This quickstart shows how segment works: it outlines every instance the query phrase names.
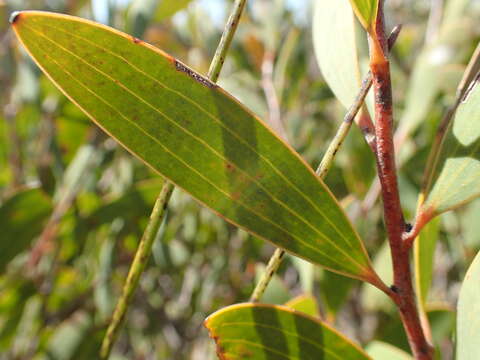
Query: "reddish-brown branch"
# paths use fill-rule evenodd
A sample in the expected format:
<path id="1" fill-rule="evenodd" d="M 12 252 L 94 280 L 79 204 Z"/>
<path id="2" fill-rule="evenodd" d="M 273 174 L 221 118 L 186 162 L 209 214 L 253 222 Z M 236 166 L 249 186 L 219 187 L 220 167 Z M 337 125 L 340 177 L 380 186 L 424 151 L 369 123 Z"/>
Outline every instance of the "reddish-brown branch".
<path id="1" fill-rule="evenodd" d="M 375 28 L 369 39 L 371 59 L 370 66 L 373 77 L 373 83 L 375 99 L 375 112 L 377 151 L 377 169 L 382 191 L 385 221 L 391 250 L 394 274 L 394 283 L 389 294 L 398 307 L 411 348 L 416 359 L 429 360 L 433 358 L 433 349 L 428 343 L 423 332 L 416 304 L 410 266 L 409 247 L 404 246 L 403 238 L 406 227 L 401 207 L 396 171 L 394 142 L 393 141 L 393 125 L 392 94 L 389 62 L 387 58 L 387 41 L 384 30 L 383 7 L 383 1 L 380 1 L 379 14 Z"/>

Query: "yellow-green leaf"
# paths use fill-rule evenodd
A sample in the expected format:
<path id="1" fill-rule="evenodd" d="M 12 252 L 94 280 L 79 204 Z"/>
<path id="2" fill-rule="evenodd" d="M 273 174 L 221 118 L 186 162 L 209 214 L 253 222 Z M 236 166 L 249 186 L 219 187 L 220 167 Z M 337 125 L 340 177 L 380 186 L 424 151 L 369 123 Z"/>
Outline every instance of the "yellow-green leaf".
<path id="1" fill-rule="evenodd" d="M 480 358 L 480 350 L 479 346 L 480 340 L 480 252 L 475 258 L 470 267 L 466 275 L 460 291 L 457 309 L 457 335 L 456 360 L 474 360 Z"/>
<path id="2" fill-rule="evenodd" d="M 142 41 L 108 27 L 78 18 L 59 14 L 32 11 L 17 13 L 12 16 L 12 22 L 17 35 L 36 62 L 53 82 L 94 121 L 121 144 L 153 169 L 164 176 L 230 222 L 299 256 L 334 271 L 356 278 L 379 283 L 360 239 L 333 195 L 295 151 L 279 138 L 260 120 L 225 91 L 179 61 Z"/>
<path id="3" fill-rule="evenodd" d="M 314 317 L 319 317 L 318 305 L 316 299 L 312 295 L 308 294 L 303 294 L 305 295 L 300 295 L 292 299 L 283 305 L 287 307 Z"/>
<path id="4" fill-rule="evenodd" d="M 335 359 L 352 360 L 371 359 L 368 355 L 360 348 L 334 329 L 317 319 L 283 306 L 279 306 L 255 304 L 238 304 L 223 309 L 213 314 L 205 321 L 205 325 L 208 329 L 217 346 L 217 353 L 221 359 L 253 359 L 257 360 L 286 359 L 296 360 L 313 359 L 331 360 Z"/>
<path id="5" fill-rule="evenodd" d="M 377 17 L 378 8 L 379 4 L 379 0 L 350 0 L 351 4 L 356 15 L 360 22 L 367 31 L 370 31 L 374 27 Z"/>

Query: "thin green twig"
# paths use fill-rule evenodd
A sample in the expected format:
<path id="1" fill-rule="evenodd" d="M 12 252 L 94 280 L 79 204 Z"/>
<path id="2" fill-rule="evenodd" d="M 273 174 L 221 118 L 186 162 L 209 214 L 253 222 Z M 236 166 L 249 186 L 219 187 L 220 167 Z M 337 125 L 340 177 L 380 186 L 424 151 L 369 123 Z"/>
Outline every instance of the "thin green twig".
<path id="1" fill-rule="evenodd" d="M 118 335 L 122 323 L 133 295 L 138 285 L 139 279 L 145 268 L 151 253 L 152 246 L 165 215 L 168 202 L 174 189 L 173 184 L 167 181 L 163 186 L 159 196 L 156 200 L 149 222 L 140 242 L 126 280 L 121 297 L 115 309 L 112 320 L 109 325 L 108 329 L 103 341 L 101 349 L 101 359 L 107 359 L 110 353 L 112 347 Z"/>
<path id="2" fill-rule="evenodd" d="M 137 287 L 139 279 L 144 270 L 151 253 L 153 242 L 165 215 L 165 211 L 168 205 L 169 200 L 174 189 L 174 185 L 168 181 L 166 181 L 156 201 L 147 227 L 141 240 L 131 267 L 119 301 L 116 306 L 113 316 L 108 328 L 102 344 L 100 354 L 102 359 L 107 359 L 116 340 L 124 318 L 128 309 L 131 299 Z M 231 14 L 227 22 L 220 41 L 212 61 L 207 77 L 213 82 L 217 81 L 224 63 L 225 57 L 237 28 L 242 13 L 245 6 L 246 0 L 235 0 Z"/>
<path id="3" fill-rule="evenodd" d="M 335 158 L 336 154 L 346 138 L 354 120 L 360 110 L 369 91 L 372 85 L 372 73 L 369 71 L 362 82 L 361 88 L 354 101 L 347 112 L 342 123 L 338 129 L 335 136 L 329 145 L 324 155 L 316 172 L 320 179 L 324 179 L 330 170 Z M 259 302 L 273 276 L 278 269 L 285 254 L 285 250 L 277 248 L 271 257 L 264 272 L 257 284 L 250 298 L 250 302 Z M 401 30 L 401 25 L 397 25 L 392 31 L 388 40 L 389 50 L 393 46 Z M 375 140 L 365 139 L 369 144 Z"/>
<path id="4" fill-rule="evenodd" d="M 234 35 L 238 26 L 239 21 L 246 3 L 246 0 L 236 0 L 233 6 L 231 13 L 227 22 L 220 41 L 213 58 L 209 69 L 207 77 L 213 82 L 217 82 L 220 73 L 224 63 L 226 55 L 228 51 Z"/>

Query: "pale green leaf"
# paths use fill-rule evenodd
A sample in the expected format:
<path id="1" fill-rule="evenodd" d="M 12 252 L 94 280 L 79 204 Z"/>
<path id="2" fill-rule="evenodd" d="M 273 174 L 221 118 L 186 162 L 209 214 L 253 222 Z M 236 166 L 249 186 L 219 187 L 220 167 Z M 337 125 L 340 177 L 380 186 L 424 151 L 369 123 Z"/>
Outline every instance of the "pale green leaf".
<path id="1" fill-rule="evenodd" d="M 157 9 L 155 15 L 155 20 L 160 21 L 167 19 L 171 17 L 179 11 L 187 7 L 193 0 L 160 0 L 160 3 Z"/>
<path id="2" fill-rule="evenodd" d="M 427 213 L 438 214 L 458 207 L 480 196 L 480 154 L 479 150 L 480 144 L 480 88 L 476 80 L 471 86 L 458 108 L 455 116 L 449 127 L 441 148 L 435 167 L 433 186 L 423 206 L 423 211 Z"/>
<path id="3" fill-rule="evenodd" d="M 333 1 L 314 1 L 313 35 L 315 55 L 324 79 L 327 83 L 336 97 L 346 109 L 350 107 L 359 91 L 361 83 L 359 61 L 356 41 L 356 29 L 354 15 L 348 0 L 337 0 Z"/>
<path id="4" fill-rule="evenodd" d="M 285 359 L 297 360 L 311 359 L 334 360 L 332 359 L 354 360 L 371 359 L 364 351 L 345 337 L 327 325 L 314 318 L 282 306 L 274 306 L 254 304 L 238 304 L 223 309 L 210 316 L 205 322 L 205 326 L 209 329 L 210 335 L 216 341 L 217 349 L 220 358 L 231 359 L 243 359 L 247 358 L 258 360 Z"/>
<path id="5" fill-rule="evenodd" d="M 303 294 L 305 295 L 300 295 L 292 299 L 283 305 L 294 310 L 302 312 L 310 316 L 319 317 L 318 306 L 316 299 L 312 295 L 308 294 Z"/>
<path id="6" fill-rule="evenodd" d="M 480 358 L 480 284 L 480 254 L 477 254 L 466 275 L 460 291 L 457 309 L 457 335 L 456 360 L 475 360 Z"/>
<path id="7" fill-rule="evenodd" d="M 126 148 L 156 171 L 167 178 L 225 219 L 259 237 L 270 241 L 296 255 L 334 271 L 359 279 L 379 283 L 361 241 L 335 198 L 298 154 L 279 138 L 260 120 L 222 89 L 174 58 L 135 38 L 99 24 L 69 16 L 35 11 L 14 14 L 12 20 L 16 34 L 37 63 L 56 85 L 94 121 Z"/>
<path id="8" fill-rule="evenodd" d="M 352 6 L 357 17 L 366 30 L 369 31 L 374 27 L 377 17 L 378 10 L 379 4 L 379 0 L 350 0 Z"/>
<path id="9" fill-rule="evenodd" d="M 366 352 L 375 360 L 414 360 L 409 354 L 398 348 L 390 344 L 384 342 L 378 341 L 374 341 L 367 345 Z"/>

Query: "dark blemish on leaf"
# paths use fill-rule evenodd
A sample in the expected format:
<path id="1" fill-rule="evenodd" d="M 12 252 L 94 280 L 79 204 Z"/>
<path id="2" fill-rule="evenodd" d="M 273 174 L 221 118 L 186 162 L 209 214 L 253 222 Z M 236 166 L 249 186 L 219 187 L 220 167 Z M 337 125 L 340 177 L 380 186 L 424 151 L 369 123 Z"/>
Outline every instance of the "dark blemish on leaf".
<path id="1" fill-rule="evenodd" d="M 10 16 L 9 21 L 12 25 L 15 25 L 17 23 L 21 16 L 21 12 L 17 11 L 13 12 L 12 12 Z"/>
<path id="2" fill-rule="evenodd" d="M 180 71 L 185 73 L 192 78 L 203 85 L 212 89 L 217 87 L 218 86 L 198 73 L 189 68 L 177 60 L 175 60 L 175 64 L 176 70 Z"/>
<path id="3" fill-rule="evenodd" d="M 234 169 L 233 163 L 232 165 L 230 162 L 225 162 L 225 166 L 228 171 L 233 171 Z"/>

